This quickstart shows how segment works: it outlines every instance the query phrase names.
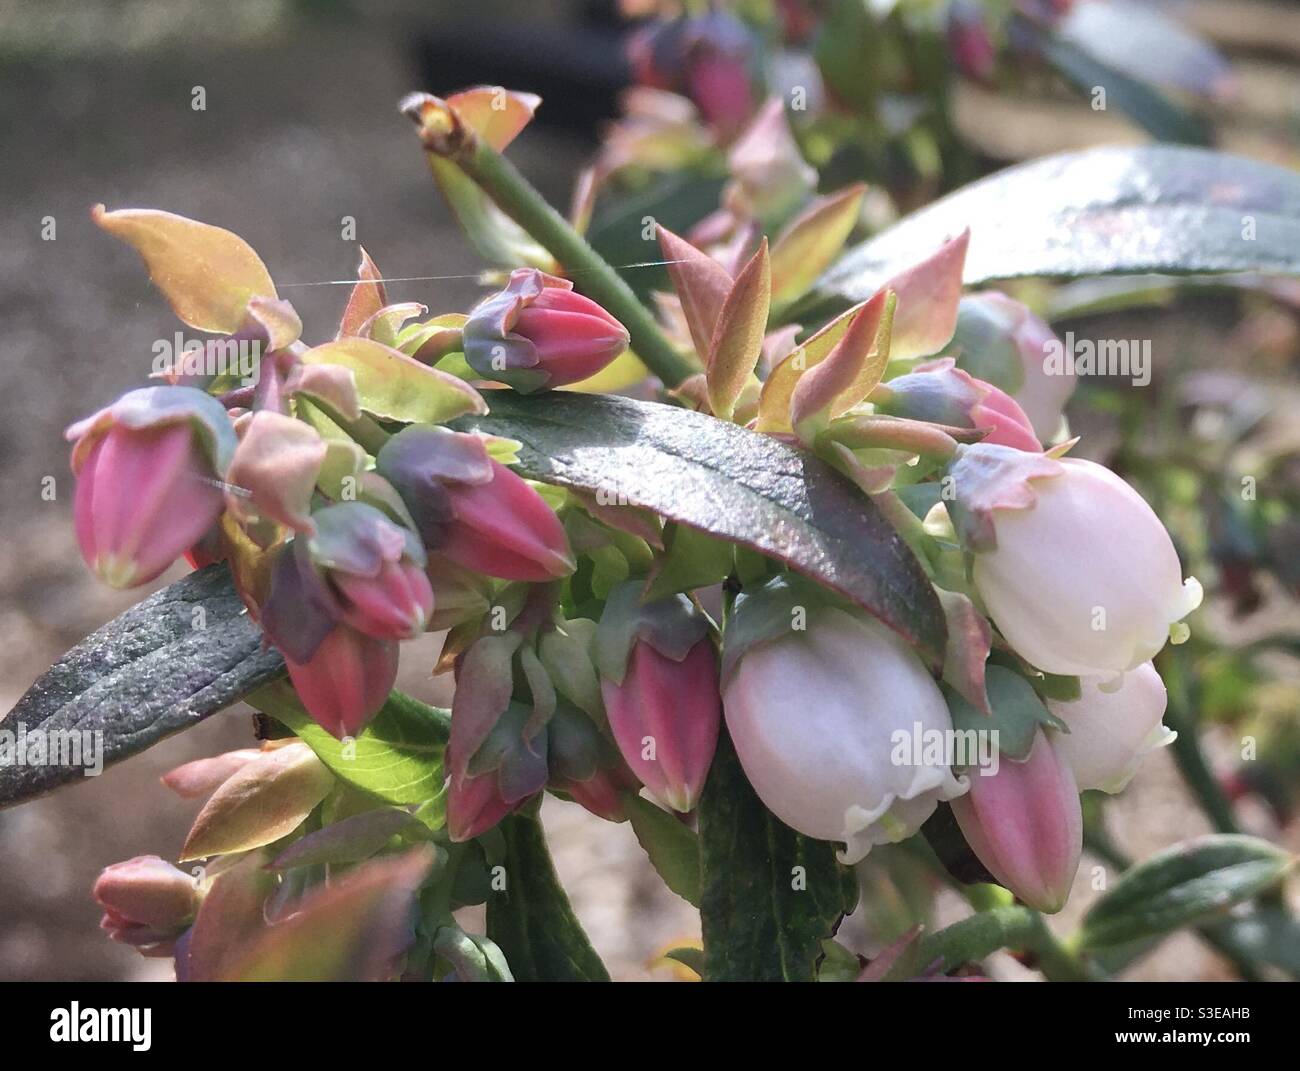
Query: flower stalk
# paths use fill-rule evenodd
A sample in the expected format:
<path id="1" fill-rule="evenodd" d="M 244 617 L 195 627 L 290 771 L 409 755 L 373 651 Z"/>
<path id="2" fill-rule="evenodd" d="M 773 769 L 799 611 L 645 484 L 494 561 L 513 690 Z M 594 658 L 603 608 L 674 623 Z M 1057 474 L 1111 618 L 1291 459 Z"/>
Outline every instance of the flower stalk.
<path id="1" fill-rule="evenodd" d="M 583 291 L 627 327 L 634 353 L 671 389 L 698 371 L 669 341 L 629 286 L 572 226 L 545 200 L 512 163 L 486 143 L 445 104 L 425 94 L 413 94 L 402 102 L 402 110 L 420 126 L 420 137 L 427 154 L 451 160 L 503 210 L 560 262 L 571 275 L 580 276 Z"/>
<path id="2" fill-rule="evenodd" d="M 939 960 L 938 971 L 945 973 L 964 963 L 982 959 L 1003 948 L 1014 948 L 1033 954 L 1035 965 L 1049 980 L 1080 982 L 1096 980 L 1093 971 L 1056 938 L 1039 914 L 1025 907 L 1016 905 L 999 907 L 983 911 L 924 938 L 921 945 L 921 961 L 927 965 Z"/>

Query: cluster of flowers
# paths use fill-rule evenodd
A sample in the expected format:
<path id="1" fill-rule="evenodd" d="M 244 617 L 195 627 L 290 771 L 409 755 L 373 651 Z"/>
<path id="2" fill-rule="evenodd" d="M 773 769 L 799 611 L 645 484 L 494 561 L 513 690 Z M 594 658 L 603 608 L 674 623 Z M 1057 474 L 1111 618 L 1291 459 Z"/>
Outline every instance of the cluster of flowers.
<path id="1" fill-rule="evenodd" d="M 377 268 L 366 257 L 335 340 L 310 348 L 299 341 L 301 325 L 253 252 L 235 235 L 160 212 L 97 212 L 98 223 L 135 246 L 187 325 L 260 344 L 260 376 L 253 386 L 177 371 L 164 384 L 134 391 L 72 428 L 77 539 L 92 570 L 114 587 L 145 585 L 184 553 L 195 566 L 226 560 L 249 612 L 284 656 L 295 692 L 310 716 L 338 738 L 359 734 L 393 689 L 401 641 L 448 628 L 441 666 L 455 670 L 446 819 L 451 841 L 476 839 L 547 788 L 614 822 L 625 818 L 625 794 L 642 786 L 667 808 L 687 814 L 697 806 L 724 722 L 753 788 L 775 815 L 806 836 L 845 843 L 845 862 L 914 834 L 945 800 L 986 869 L 1033 907 L 1055 911 L 1064 902 L 1081 853 L 1080 790 L 1122 788 L 1145 753 L 1163 741 L 1164 689 L 1150 662 L 1200 599 L 1160 521 L 1136 492 L 1106 468 L 1042 446 L 1060 435 L 1072 381 L 1043 365 L 1051 328 L 1005 294 L 960 292 L 967 235 L 952 240 L 803 342 L 786 326 L 764 333 L 780 287 L 764 241 L 745 261 L 751 224 L 734 201 L 715 255 L 661 229 L 675 291 L 659 301 L 666 332 L 702 371 L 675 389 L 677 401 L 782 438 L 831 462 L 882 508 L 936 583 L 951 635 L 941 685 L 906 640 L 826 591 L 796 582 L 779 561 L 749 573 L 720 633 L 692 591 L 657 583 L 666 553 L 663 524 L 643 510 L 528 482 L 510 469 L 519 444 L 446 425 L 485 412 L 484 383 L 530 393 L 587 381 L 625 353 L 629 334 L 613 316 L 558 277 L 524 267 L 469 314 L 426 318 L 423 306 L 388 304 Z M 1017 679 L 1043 710 L 1031 735 L 1004 752 L 996 773 L 955 767 L 950 757 L 897 759 L 898 732 L 951 731 L 963 705 L 999 724 L 990 678 L 994 668 Z M 133 911 L 122 885 L 154 888 L 178 920 L 194 906 L 153 862 L 135 861 L 100 884 L 110 932 L 145 945 L 166 943 L 151 911 Z M 831 256 L 848 232 L 821 202 L 799 217 L 793 246 L 831 226 Z M 750 332 L 763 342 L 736 365 L 726 331 Z M 226 266 L 220 279 L 185 274 L 189 257 Z"/>
<path id="2" fill-rule="evenodd" d="M 638 5 L 637 15 L 658 8 L 658 17 L 647 21 L 629 38 L 628 58 L 638 86 L 682 96 L 694 105 L 706 127 L 724 143 L 732 140 L 752 117 L 761 98 L 755 86 L 781 80 L 781 72 L 768 53 L 782 49 L 795 53 L 838 33 L 853 33 L 856 19 L 801 0 L 780 0 L 768 17 L 743 19 L 722 4 L 697 13 L 681 13 L 679 4 L 650 2 Z M 1016 0 L 993 12 L 976 0 L 941 0 L 922 12 L 905 12 L 902 23 L 919 36 L 941 34 L 953 67 L 971 80 L 989 85 L 996 83 L 1002 52 L 1014 49 L 1022 63 L 1034 56 L 1034 42 L 1013 16 L 1039 27 L 1052 27 L 1068 17 L 1074 0 Z M 818 82 L 814 88 L 803 83 L 804 91 L 828 110 L 852 114 L 857 101 L 851 88 L 838 84 L 834 49 L 824 45 L 813 49 L 813 58 L 829 69 L 819 70 L 810 63 L 791 63 L 801 83 Z M 916 71 L 900 72 L 895 61 L 871 73 L 874 79 L 891 80 L 891 87 L 903 93 L 915 89 Z M 882 38 L 890 32 L 884 12 L 872 31 Z"/>

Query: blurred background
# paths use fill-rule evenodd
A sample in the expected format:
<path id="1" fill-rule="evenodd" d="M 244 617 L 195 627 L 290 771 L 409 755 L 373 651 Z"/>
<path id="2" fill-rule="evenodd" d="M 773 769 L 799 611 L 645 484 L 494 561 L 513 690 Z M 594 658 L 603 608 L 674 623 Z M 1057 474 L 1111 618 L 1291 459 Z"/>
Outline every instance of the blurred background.
<path id="1" fill-rule="evenodd" d="M 468 308 L 484 265 L 438 196 L 397 100 L 413 88 L 442 93 L 479 82 L 538 92 L 545 102 L 510 156 L 555 205 L 567 205 L 576 171 L 593 156 L 635 73 L 625 54 L 630 15 L 662 13 L 663 5 L 570 0 L 370 3 L 321 0 L 99 0 L 0 0 L 0 326 L 0 454 L 0 709 L 6 710 L 65 649 L 138 599 L 94 584 L 78 557 L 70 521 L 72 484 L 62 429 L 148 375 L 153 343 L 179 327 L 132 252 L 91 225 L 90 205 L 159 207 L 235 230 L 256 248 L 304 320 L 308 342 L 332 336 L 363 243 L 389 277 L 443 277 L 389 285 L 389 300 L 420 300 L 437 312 Z M 1123 383 L 1089 380 L 1069 412 L 1084 455 L 1106 460 L 1142 486 L 1214 592 L 1182 671 L 1195 683 L 1185 715 L 1204 722 L 1212 777 L 1243 828 L 1300 849 L 1293 809 L 1300 758 L 1300 611 L 1300 532 L 1295 515 L 1300 476 L 1298 352 L 1300 292 L 1284 282 L 1188 287 L 1152 280 L 1022 291 L 1080 337 L 1151 338 L 1156 382 L 1139 397 Z M 199 804 L 179 802 L 157 779 L 177 763 L 248 743 L 252 718 L 242 706 L 58 796 L 0 812 L 0 980 L 170 978 L 170 961 L 147 961 L 101 937 L 88 889 L 102 866 L 144 852 L 174 858 Z M 943 132 L 926 143 L 890 91 L 876 102 L 890 121 L 884 146 L 836 166 L 881 188 L 880 219 L 1000 165 L 1068 148 L 1149 139 L 1150 131 L 1114 109 L 1097 113 L 1061 69 L 1029 69 L 1014 52 L 1002 77 L 985 79 L 976 64 L 944 77 Z M 1158 9 L 1214 48 L 1222 63 L 1173 93 L 1216 146 L 1294 168 L 1300 143 L 1300 5 L 1262 0 L 1197 0 Z M 662 950 L 699 939 L 696 913 L 661 886 L 627 826 L 604 824 L 576 806 L 549 798 L 543 810 L 559 872 L 594 943 L 616 979 L 673 976 L 655 961 Z M 1166 751 L 1155 756 L 1104 818 L 1110 841 L 1082 867 L 1070 918 L 1088 906 L 1092 870 L 1209 830 Z M 845 943 L 869 954 L 907 922 L 907 867 L 878 852 L 863 872 L 876 907 L 847 921 Z M 1130 965 L 1130 978 L 1232 978 L 1228 963 L 1199 937 L 1184 932 Z M 446 682 L 429 676 L 437 640 L 405 647 L 401 687 L 430 702 L 447 702 Z M 808 73 L 799 47 L 765 57 L 788 80 Z M 1261 500 L 1243 506 L 1231 491 L 1239 471 L 1260 474 Z M 617 246 L 620 213 L 603 203 L 592 233 Z M 801 7 L 775 1 L 736 6 L 775 19 Z M 961 909 L 945 892 L 932 909 L 941 922 Z M 1260 759 L 1241 763 L 1241 740 L 1259 738 Z M 1028 975 L 1006 955 L 995 966 L 1000 977 Z M 41 497 L 44 478 L 55 477 L 55 500 Z"/>

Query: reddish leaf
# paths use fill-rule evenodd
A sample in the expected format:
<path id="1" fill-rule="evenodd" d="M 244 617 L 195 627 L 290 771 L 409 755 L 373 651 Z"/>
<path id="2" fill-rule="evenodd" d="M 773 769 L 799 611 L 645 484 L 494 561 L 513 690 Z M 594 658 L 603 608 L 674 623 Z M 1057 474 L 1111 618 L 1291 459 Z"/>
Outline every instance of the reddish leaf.
<path id="1" fill-rule="evenodd" d="M 709 347 L 706 371 L 710 404 L 715 415 L 727 420 L 732 415 L 736 401 L 751 377 L 762 350 L 771 300 L 771 279 L 767 241 L 763 238 L 758 250 L 737 276 L 720 311 Z"/>
<path id="2" fill-rule="evenodd" d="M 304 422 L 272 410 L 260 410 L 253 413 L 243 426 L 241 438 L 225 478 L 227 504 L 233 513 L 245 521 L 260 516 L 298 531 L 315 532 L 311 516 L 311 499 L 327 450 L 326 443 L 315 430 Z"/>
<path id="3" fill-rule="evenodd" d="M 479 86 L 451 95 L 446 101 L 466 124 L 470 126 L 497 152 L 502 152 L 529 123 L 542 100 L 536 94 L 507 90 L 502 87 Z"/>
<path id="4" fill-rule="evenodd" d="M 722 309 L 734 283 L 731 276 L 720 263 L 671 231 L 659 225 L 657 229 L 659 241 L 674 288 L 680 301 L 683 314 L 698 356 L 702 362 L 707 359 L 711 340 Z"/>
<path id="5" fill-rule="evenodd" d="M 800 376 L 791 398 L 789 420 L 801 438 L 805 437 L 804 426 L 818 416 L 824 421 L 840 415 L 859 402 L 879 383 L 889 356 L 890 323 L 893 317 L 894 303 L 892 291 L 882 291 L 867 302 L 853 318 L 842 337 L 825 359 Z"/>
<path id="6" fill-rule="evenodd" d="M 357 335 L 362 324 L 387 303 L 386 290 L 382 281 L 382 274 L 363 246 L 357 271 L 358 282 L 352 290 L 341 320 L 337 338 Z"/>
<path id="7" fill-rule="evenodd" d="M 891 355 L 896 361 L 938 353 L 951 340 L 955 327 L 962 286 L 962 273 L 971 232 L 968 228 L 924 260 L 890 279 L 886 285 L 898 294 L 898 306 L 894 321 L 891 344 Z"/>
<path id="8" fill-rule="evenodd" d="M 943 669 L 943 679 L 968 702 L 983 713 L 990 713 L 985 683 L 985 667 L 991 647 L 991 627 L 987 619 L 977 611 L 969 597 L 959 593 L 936 589 L 947 621 L 948 637 Z"/>
<path id="9" fill-rule="evenodd" d="M 295 743 L 270 752 L 243 767 L 221 785 L 196 817 L 182 852 L 182 859 L 187 860 L 250 850 L 273 842 L 293 831 L 322 800 L 334 785 L 334 777 L 305 743 Z"/>

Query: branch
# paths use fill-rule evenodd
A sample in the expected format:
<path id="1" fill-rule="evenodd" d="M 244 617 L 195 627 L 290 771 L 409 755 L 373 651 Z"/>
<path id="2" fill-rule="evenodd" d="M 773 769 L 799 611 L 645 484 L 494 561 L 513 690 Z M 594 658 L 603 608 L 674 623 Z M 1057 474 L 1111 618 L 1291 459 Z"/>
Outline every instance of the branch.
<path id="1" fill-rule="evenodd" d="M 546 200 L 509 161 L 474 133 L 445 102 L 423 94 L 414 94 L 402 103 L 403 111 L 419 124 L 421 140 L 428 155 L 451 160 L 496 203 L 499 208 L 528 232 L 573 275 L 580 275 L 580 288 L 624 324 L 630 335 L 633 351 L 671 389 L 697 371 L 663 334 L 650 312 L 642 305 L 626 282 Z"/>

